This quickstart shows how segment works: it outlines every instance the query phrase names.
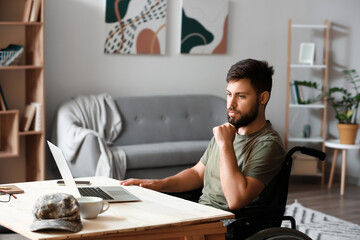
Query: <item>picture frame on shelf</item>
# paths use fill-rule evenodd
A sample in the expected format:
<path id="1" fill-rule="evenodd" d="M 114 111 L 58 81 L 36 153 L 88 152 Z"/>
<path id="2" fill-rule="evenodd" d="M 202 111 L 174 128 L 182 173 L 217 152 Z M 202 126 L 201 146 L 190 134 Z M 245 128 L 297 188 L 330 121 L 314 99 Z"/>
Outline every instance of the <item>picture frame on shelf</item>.
<path id="1" fill-rule="evenodd" d="M 299 64 L 303 64 L 312 65 L 314 64 L 315 50 L 315 43 L 302 43 L 300 44 L 299 59 Z"/>

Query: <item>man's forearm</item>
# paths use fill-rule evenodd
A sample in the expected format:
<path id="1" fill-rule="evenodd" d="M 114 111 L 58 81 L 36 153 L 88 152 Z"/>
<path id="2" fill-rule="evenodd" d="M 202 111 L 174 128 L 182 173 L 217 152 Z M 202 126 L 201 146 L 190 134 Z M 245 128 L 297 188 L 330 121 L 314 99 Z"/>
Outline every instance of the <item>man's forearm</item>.
<path id="1" fill-rule="evenodd" d="M 205 167 L 200 161 L 193 167 L 185 170 L 173 176 L 162 179 L 127 179 L 120 182 L 120 184 L 125 186 L 134 185 L 147 188 L 158 191 L 167 192 L 182 192 L 192 190 L 199 188 L 203 186 L 203 178 L 205 170 Z"/>
<path id="2" fill-rule="evenodd" d="M 177 174 L 173 176 L 168 177 L 160 181 L 163 181 L 163 186 L 162 191 L 167 192 L 181 192 L 193 190 L 199 188 L 203 186 L 203 178 L 193 167 L 182 171 Z"/>
<path id="3" fill-rule="evenodd" d="M 227 146 L 223 146 L 220 149 L 220 177 L 222 189 L 230 209 L 235 209 L 240 208 L 244 206 L 249 202 L 246 199 L 247 179 L 241 172 L 238 167 L 234 150 L 232 145 Z"/>
<path id="4" fill-rule="evenodd" d="M 250 203 L 257 196 L 261 193 L 265 186 L 262 182 L 257 179 L 252 177 L 246 176 L 242 173 L 238 167 L 233 145 L 229 144 L 220 148 L 220 173 L 221 185 L 223 189 L 224 194 L 227 201 L 230 209 L 238 209 L 243 207 Z"/>

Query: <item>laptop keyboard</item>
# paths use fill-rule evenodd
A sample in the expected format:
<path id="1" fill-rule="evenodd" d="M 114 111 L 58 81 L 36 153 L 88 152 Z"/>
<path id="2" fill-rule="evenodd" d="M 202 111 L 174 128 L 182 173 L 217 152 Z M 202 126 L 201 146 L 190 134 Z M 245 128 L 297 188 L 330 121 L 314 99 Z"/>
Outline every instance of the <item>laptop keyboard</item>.
<path id="1" fill-rule="evenodd" d="M 97 187 L 81 187 L 83 188 L 78 188 L 81 195 L 84 196 L 94 196 L 99 197 L 105 200 L 113 200 L 113 198 L 106 193 L 101 189 Z"/>

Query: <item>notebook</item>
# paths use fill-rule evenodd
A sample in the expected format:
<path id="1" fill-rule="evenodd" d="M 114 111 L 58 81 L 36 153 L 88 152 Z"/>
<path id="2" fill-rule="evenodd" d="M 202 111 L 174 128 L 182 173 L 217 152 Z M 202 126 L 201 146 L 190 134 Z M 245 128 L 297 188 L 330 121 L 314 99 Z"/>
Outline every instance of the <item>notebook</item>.
<path id="1" fill-rule="evenodd" d="M 70 190 L 74 197 L 87 196 L 98 196 L 109 202 L 122 202 L 139 201 L 141 200 L 126 190 L 121 186 L 101 186 L 81 187 L 77 187 L 74 179 L 72 175 L 64 155 L 61 149 L 55 145 L 48 141 L 47 141 L 50 149 L 60 173 L 65 183 L 66 187 Z"/>

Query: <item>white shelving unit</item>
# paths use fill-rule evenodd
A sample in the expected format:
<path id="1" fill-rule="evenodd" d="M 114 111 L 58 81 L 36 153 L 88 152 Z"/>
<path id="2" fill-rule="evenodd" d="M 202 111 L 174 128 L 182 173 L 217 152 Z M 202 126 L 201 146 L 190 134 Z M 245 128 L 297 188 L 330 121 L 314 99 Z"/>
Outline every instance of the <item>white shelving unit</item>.
<path id="1" fill-rule="evenodd" d="M 328 20 L 324 20 L 324 24 L 317 25 L 309 24 L 293 24 L 290 18 L 288 25 L 288 51 L 287 74 L 287 81 L 286 110 L 285 133 L 284 139 L 286 148 L 289 149 L 294 145 L 311 145 L 311 147 L 319 147 L 323 151 L 325 151 L 325 142 L 327 134 L 327 128 L 326 130 L 327 121 L 326 117 L 327 113 L 327 103 L 324 101 L 312 104 L 301 104 L 290 102 L 292 92 L 291 89 L 291 83 L 295 80 L 294 71 L 309 71 L 308 75 L 312 78 L 313 72 L 321 72 L 316 75 L 321 75 L 319 82 L 326 90 L 328 86 L 328 71 L 329 49 L 329 38 L 330 24 Z M 299 64 L 295 62 L 294 53 L 293 38 L 294 32 L 299 31 L 299 30 L 308 32 L 300 35 L 302 41 L 310 41 L 306 38 L 318 38 L 315 40 L 321 42 L 323 46 L 322 51 L 322 57 L 316 56 L 323 61 L 315 61 L 314 65 L 306 64 Z M 319 127 L 314 127 L 314 131 L 319 129 L 318 133 L 315 131 L 307 138 L 297 135 L 295 128 L 299 128 L 307 123 L 305 122 L 300 124 L 295 122 L 302 118 L 305 114 L 309 114 L 312 118 L 317 120 Z M 316 174 L 309 174 L 315 176 L 321 176 L 323 184 L 324 182 L 324 163 L 323 161 L 319 170 L 317 171 L 312 170 L 309 172 L 316 172 Z M 323 32 L 321 39 L 319 40 L 319 32 Z M 307 79 L 307 81 L 312 81 L 313 79 Z M 314 120 L 309 123 L 312 124 Z M 316 32 L 316 34 L 310 34 Z"/>

